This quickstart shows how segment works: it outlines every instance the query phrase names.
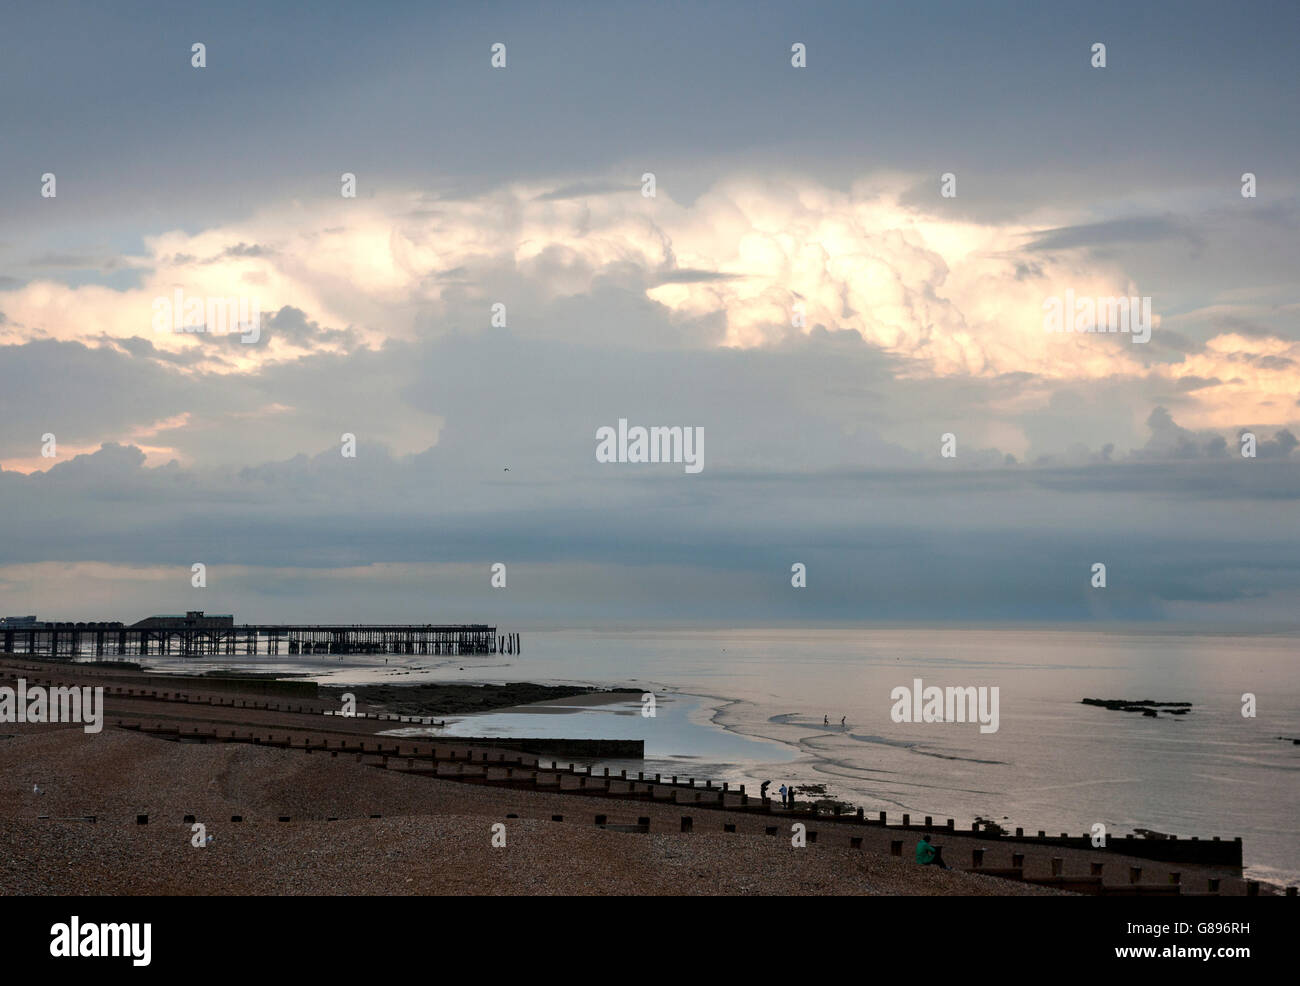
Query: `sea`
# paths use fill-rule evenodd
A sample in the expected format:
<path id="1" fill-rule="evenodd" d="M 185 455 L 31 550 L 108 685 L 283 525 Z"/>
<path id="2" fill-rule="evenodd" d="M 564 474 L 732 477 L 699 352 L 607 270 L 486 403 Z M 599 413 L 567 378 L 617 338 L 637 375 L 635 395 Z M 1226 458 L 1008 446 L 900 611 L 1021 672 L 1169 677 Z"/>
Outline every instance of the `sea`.
<path id="1" fill-rule="evenodd" d="M 474 657 L 317 657 L 172 662 L 169 671 L 238 666 L 309 675 L 329 684 L 533 681 L 634 689 L 624 699 L 602 705 L 555 702 L 540 710 L 507 710 L 447 719 L 440 728 L 393 730 L 403 735 L 641 738 L 645 744 L 645 761 L 595 761 L 599 765 L 744 785 L 754 795 L 763 781 L 791 784 L 875 813 L 954 819 L 959 828 L 983 818 L 1010 829 L 1119 837 L 1141 830 L 1184 838 L 1241 838 L 1249 876 L 1285 886 L 1300 881 L 1300 631 L 1250 634 L 1213 628 L 1151 629 L 865 627 L 837 629 L 524 630 L 521 654 Z M 915 689 L 997 689 L 996 731 L 991 722 L 903 721 L 897 688 Z M 1191 703 L 1183 715 L 1162 711 L 1156 717 L 1081 703 L 1086 698 Z"/>

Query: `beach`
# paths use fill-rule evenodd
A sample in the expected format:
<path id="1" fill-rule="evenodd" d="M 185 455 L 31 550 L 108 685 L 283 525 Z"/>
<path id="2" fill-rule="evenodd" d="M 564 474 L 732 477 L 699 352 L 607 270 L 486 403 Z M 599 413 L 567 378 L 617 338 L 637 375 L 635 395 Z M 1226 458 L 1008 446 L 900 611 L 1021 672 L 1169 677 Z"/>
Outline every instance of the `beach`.
<path id="1" fill-rule="evenodd" d="M 401 776 L 344 759 L 239 745 L 188 745 L 114 731 L 92 744 L 75 729 L 25 734 L 0 744 L 4 788 L 0 840 L 0 892 L 7 894 L 305 894 L 351 895 L 366 894 L 1051 894 L 1048 890 L 989 877 L 917 867 L 910 860 L 826 845 L 801 852 L 761 833 L 724 834 L 722 817 L 709 832 L 679 833 L 679 811 L 632 803 L 575 804 L 572 797 L 473 786 L 453 781 Z M 655 820 L 646 835 L 602 830 L 592 824 L 595 809 L 626 822 L 647 814 Z M 203 821 L 213 841 L 202 849 L 193 847 L 189 814 Z M 64 817 L 95 813 L 97 821 L 35 820 L 36 813 Z M 492 848 L 493 824 L 505 825 L 506 846 Z"/>
<path id="2" fill-rule="evenodd" d="M 239 694 L 237 681 L 173 677 L 174 691 L 158 690 L 158 677 L 116 668 L 18 662 L 0 673 L 106 686 L 106 725 L 100 734 L 67 724 L 6 724 L 0 744 L 0 891 L 9 894 L 432 894 L 447 893 L 664 894 L 874 894 L 1019 895 L 1061 892 L 1029 881 L 1061 875 L 1082 880 L 1101 861 L 1113 886 L 1139 883 L 1176 892 L 1173 873 L 1188 892 L 1205 892 L 1216 879 L 1221 894 L 1245 894 L 1249 886 L 1233 868 L 1167 864 L 1132 856 L 1018 842 L 985 833 L 948 830 L 940 819 L 932 832 L 953 870 L 918 866 L 911 857 L 919 832 L 810 813 L 763 812 L 734 789 L 727 796 L 703 776 L 648 797 L 598 771 L 554 771 L 521 753 L 388 738 L 394 719 L 324 716 L 332 700 Z M 1017 879 L 991 874 L 1012 868 L 1016 852 L 1022 855 Z M 553 722 L 554 711 L 530 714 Z M 587 706 L 601 696 L 579 695 Z M 806 843 L 795 846 L 798 824 Z"/>

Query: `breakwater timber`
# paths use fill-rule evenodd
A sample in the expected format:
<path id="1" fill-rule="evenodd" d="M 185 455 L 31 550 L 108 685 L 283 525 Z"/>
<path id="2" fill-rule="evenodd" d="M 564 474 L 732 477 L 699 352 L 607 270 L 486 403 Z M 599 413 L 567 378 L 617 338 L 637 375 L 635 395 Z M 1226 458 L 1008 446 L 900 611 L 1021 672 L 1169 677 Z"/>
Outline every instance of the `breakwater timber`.
<path id="1" fill-rule="evenodd" d="M 113 726 L 176 741 L 198 743 L 240 743 L 338 757 L 354 757 L 358 763 L 388 771 L 468 784 L 601 800 L 594 825 L 624 831 L 650 831 L 648 817 L 638 817 L 636 825 L 618 823 L 618 817 L 654 808 L 692 811 L 679 817 L 681 833 L 720 827 L 725 834 L 756 822 L 768 836 L 789 833 L 792 821 L 804 823 L 808 844 L 840 844 L 863 850 L 867 841 L 900 857 L 923 834 L 934 833 L 949 852 L 949 863 L 970 872 L 1090 895 L 1159 896 L 1218 895 L 1222 892 L 1261 895 L 1261 883 L 1241 877 L 1241 840 L 1187 840 L 1187 853 L 1174 857 L 1151 852 L 1153 839 L 1112 839 L 1104 850 L 1093 847 L 1087 838 L 1009 835 L 977 825 L 968 832 L 927 818 L 922 822 L 907 814 L 887 820 L 883 810 L 876 819 L 865 814 L 824 814 L 809 802 L 787 807 L 747 794 L 746 788 L 683 777 L 545 763 L 530 753 L 502 751 L 496 739 L 408 743 L 396 737 L 335 735 L 284 730 L 203 728 L 162 721 L 115 720 Z M 713 825 L 700 818 L 700 811 L 716 813 Z M 408 717 L 380 715 L 379 720 L 410 721 Z"/>

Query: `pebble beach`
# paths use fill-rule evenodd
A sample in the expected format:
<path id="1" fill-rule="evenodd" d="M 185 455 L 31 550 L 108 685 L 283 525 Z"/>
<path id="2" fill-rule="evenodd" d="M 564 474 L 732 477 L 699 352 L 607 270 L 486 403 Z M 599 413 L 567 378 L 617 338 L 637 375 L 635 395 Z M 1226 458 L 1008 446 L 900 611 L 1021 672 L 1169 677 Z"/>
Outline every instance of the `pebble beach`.
<path id="1" fill-rule="evenodd" d="M 980 875 L 920 868 L 906 858 L 827 845 L 794 850 L 788 840 L 751 832 L 723 833 L 721 813 L 710 831 L 676 832 L 680 811 L 630 802 L 623 812 L 608 798 L 592 806 L 571 796 L 499 789 L 377 770 L 352 760 L 237 744 L 188 745 L 110 729 L 93 738 L 74 728 L 25 727 L 0 744 L 0 894 L 358 895 L 363 894 L 888 894 L 1051 895 L 1054 891 Z M 654 820 L 648 835 L 595 828 L 592 811 L 630 822 L 647 814 Z M 203 823 L 213 842 L 196 849 L 186 814 Z M 491 826 L 504 823 L 506 846 L 493 848 Z M 94 814 L 96 822 L 69 819 Z"/>

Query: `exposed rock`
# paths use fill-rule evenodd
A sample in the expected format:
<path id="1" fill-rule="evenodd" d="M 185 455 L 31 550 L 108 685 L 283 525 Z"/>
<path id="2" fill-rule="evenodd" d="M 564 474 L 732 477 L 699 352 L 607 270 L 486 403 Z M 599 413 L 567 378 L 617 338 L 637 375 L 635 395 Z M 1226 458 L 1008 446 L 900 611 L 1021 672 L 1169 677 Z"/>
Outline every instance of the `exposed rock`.
<path id="1" fill-rule="evenodd" d="M 1185 715 L 1193 705 L 1188 702 L 1166 702 L 1147 699 L 1134 700 L 1122 699 L 1106 699 L 1086 698 L 1081 700 L 1081 704 L 1093 705 L 1113 710 L 1132 712 L 1139 712 L 1148 717 L 1158 718 L 1161 711 L 1171 715 Z"/>

